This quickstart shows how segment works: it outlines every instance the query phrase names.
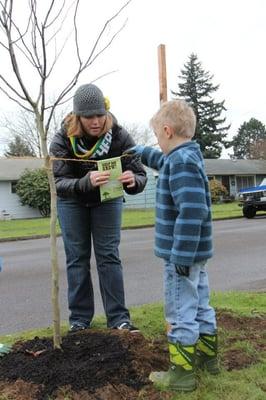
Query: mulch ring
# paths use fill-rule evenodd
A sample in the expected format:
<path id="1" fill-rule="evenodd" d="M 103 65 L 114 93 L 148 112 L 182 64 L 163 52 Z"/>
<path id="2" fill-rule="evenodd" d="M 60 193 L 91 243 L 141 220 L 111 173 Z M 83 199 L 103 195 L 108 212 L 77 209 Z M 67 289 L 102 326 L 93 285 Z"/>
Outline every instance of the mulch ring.
<path id="1" fill-rule="evenodd" d="M 53 349 L 52 339 L 36 337 L 32 340 L 16 343 L 13 347 L 13 351 L 0 359 L 0 392 L 5 400 L 46 400 L 51 399 L 62 400 L 66 399 L 71 400 L 135 400 L 139 398 L 150 400 L 171 399 L 171 393 L 158 393 L 149 382 L 148 377 L 152 370 L 168 369 L 168 351 L 165 337 L 152 341 L 147 340 L 140 334 L 134 334 L 127 332 L 91 329 L 67 335 L 62 338 L 62 351 Z M 217 311 L 218 327 L 227 332 L 226 344 L 223 348 L 222 361 L 223 367 L 228 370 L 244 368 L 259 361 L 258 355 L 266 351 L 266 318 L 258 317 L 251 318 L 235 316 L 228 312 Z M 258 351 L 249 356 L 245 351 L 238 348 L 233 348 L 234 343 L 240 340 L 248 341 Z"/>

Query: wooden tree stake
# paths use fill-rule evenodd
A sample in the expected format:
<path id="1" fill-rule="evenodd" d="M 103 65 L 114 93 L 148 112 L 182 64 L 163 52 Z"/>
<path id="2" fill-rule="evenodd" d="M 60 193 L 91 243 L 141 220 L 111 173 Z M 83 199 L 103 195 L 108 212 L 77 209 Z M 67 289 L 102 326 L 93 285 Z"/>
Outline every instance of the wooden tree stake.
<path id="1" fill-rule="evenodd" d="M 165 45 L 161 44 L 158 47 L 158 55 L 159 75 L 159 85 L 160 91 L 159 95 L 160 103 L 161 104 L 166 101 L 167 101 L 167 85 L 166 66 L 165 47 Z"/>

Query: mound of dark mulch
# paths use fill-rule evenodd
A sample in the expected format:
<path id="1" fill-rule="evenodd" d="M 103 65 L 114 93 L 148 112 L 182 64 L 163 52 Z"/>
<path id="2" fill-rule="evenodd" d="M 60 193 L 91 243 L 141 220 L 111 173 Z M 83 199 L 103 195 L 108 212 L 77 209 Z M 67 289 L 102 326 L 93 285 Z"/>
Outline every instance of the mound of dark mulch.
<path id="1" fill-rule="evenodd" d="M 146 339 L 140 333 L 134 334 L 122 331 L 89 329 L 74 334 L 70 334 L 62 338 L 62 350 L 54 350 L 52 339 L 36 337 L 32 340 L 16 343 L 13 347 L 13 351 L 0 359 L 0 398 L 7 400 L 46 400 L 50 399 L 63 400 L 135 400 L 139 399 L 156 400 L 168 400 L 172 398 L 172 393 L 158 393 L 149 382 L 148 377 L 152 370 L 166 370 L 168 366 L 168 352 L 166 339 L 164 336 L 152 342 Z M 225 369 L 229 370 L 245 368 L 260 361 L 260 356 L 266 353 L 266 320 L 265 316 L 251 317 L 236 316 L 227 311 L 219 310 L 217 314 L 218 325 L 222 342 L 222 364 Z M 255 350 L 253 354 L 248 353 L 234 344 L 242 340 L 248 342 Z"/>
<path id="2" fill-rule="evenodd" d="M 167 354 L 148 343 L 140 333 L 134 334 L 128 332 L 87 330 L 65 336 L 62 340 L 62 350 L 53 350 L 52 339 L 35 337 L 32 341 L 18 342 L 14 347 L 13 351 L 3 358 L 0 363 L 0 380 L 5 380 L 9 382 L 14 382 L 19 379 L 25 382 L 38 385 L 36 399 L 44 400 L 57 391 L 61 387 L 69 387 L 75 392 L 86 391 L 94 394 L 98 389 L 107 385 L 114 387 L 122 385 L 132 389 L 137 392 L 148 383 L 149 373 L 154 369 L 167 368 L 168 361 Z"/>

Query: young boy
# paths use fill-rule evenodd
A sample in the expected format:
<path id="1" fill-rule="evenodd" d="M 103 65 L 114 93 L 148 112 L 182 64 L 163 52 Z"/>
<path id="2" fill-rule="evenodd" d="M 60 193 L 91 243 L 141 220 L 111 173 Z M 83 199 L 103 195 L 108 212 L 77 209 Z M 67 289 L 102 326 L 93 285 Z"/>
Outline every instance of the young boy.
<path id="1" fill-rule="evenodd" d="M 155 254 L 165 260 L 164 277 L 165 316 L 168 326 L 167 336 L 169 344 L 170 362 L 170 369 L 166 372 L 151 372 L 150 379 L 157 386 L 161 388 L 179 391 L 192 391 L 196 388 L 195 375 L 195 364 L 213 374 L 219 373 L 217 358 L 217 340 L 215 311 L 209 304 L 209 287 L 206 262 L 212 255 L 212 239 L 211 200 L 207 178 L 204 169 L 204 161 L 198 144 L 191 140 L 195 133 L 196 117 L 191 107 L 183 99 L 165 102 L 151 120 L 151 124 L 162 152 L 154 148 L 137 145 L 130 150 L 130 154 L 137 154 L 141 156 L 142 163 L 149 167 L 159 171 L 156 196 Z"/>

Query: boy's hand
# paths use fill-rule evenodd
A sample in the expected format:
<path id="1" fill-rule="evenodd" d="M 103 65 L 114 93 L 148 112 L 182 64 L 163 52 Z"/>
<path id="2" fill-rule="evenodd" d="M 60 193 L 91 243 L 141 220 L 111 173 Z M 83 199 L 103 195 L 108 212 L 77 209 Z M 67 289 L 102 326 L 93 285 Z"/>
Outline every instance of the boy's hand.
<path id="1" fill-rule="evenodd" d="M 186 266 L 175 265 L 176 272 L 178 275 L 188 277 L 189 275 L 189 268 L 190 267 Z"/>
<path id="2" fill-rule="evenodd" d="M 145 146 L 141 145 L 137 145 L 135 146 L 134 146 L 124 151 L 123 154 L 137 155 L 141 155 L 144 150 Z"/>

